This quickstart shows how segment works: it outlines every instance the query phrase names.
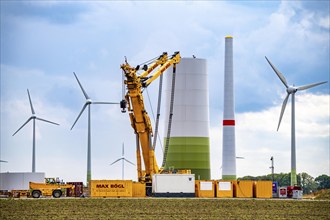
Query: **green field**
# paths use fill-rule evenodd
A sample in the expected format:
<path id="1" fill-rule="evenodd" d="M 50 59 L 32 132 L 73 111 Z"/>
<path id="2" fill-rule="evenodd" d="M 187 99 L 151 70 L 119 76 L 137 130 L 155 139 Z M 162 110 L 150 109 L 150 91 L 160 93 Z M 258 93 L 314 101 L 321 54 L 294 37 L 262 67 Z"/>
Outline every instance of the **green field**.
<path id="1" fill-rule="evenodd" d="M 102 219 L 330 219 L 330 201 L 310 200 L 271 200 L 249 199 L 200 199 L 196 198 L 186 199 L 158 199 L 154 198 L 138 199 L 126 199 L 122 198 L 116 199 L 90 199 L 86 198 L 66 199 L 61 199 L 44 198 L 40 199 L 0 199 L 0 219 Z"/>

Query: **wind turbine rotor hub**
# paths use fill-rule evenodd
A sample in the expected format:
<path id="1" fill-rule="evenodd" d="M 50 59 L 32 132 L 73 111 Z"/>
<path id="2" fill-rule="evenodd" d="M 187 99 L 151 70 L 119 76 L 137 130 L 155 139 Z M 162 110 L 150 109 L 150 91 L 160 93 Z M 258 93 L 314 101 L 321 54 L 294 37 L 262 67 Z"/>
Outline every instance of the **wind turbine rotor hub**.
<path id="1" fill-rule="evenodd" d="M 295 87 L 291 86 L 287 88 L 287 91 L 289 94 L 296 93 L 298 89 Z"/>
<path id="2" fill-rule="evenodd" d="M 92 102 L 92 100 L 91 99 L 87 99 L 86 102 L 86 104 L 91 104 Z"/>

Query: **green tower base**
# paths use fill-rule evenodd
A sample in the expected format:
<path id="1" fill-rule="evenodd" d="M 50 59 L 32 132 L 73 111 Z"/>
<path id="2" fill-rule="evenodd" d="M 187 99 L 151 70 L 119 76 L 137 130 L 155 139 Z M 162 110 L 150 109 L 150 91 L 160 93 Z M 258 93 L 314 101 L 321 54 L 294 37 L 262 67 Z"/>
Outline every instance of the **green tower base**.
<path id="1" fill-rule="evenodd" d="M 210 179 L 210 150 L 209 137 L 171 137 L 169 143 L 165 166 L 165 170 L 172 168 L 176 170 L 191 170 L 192 173 L 195 174 L 195 179 L 208 180 Z M 167 141 L 165 139 L 164 143 Z"/>

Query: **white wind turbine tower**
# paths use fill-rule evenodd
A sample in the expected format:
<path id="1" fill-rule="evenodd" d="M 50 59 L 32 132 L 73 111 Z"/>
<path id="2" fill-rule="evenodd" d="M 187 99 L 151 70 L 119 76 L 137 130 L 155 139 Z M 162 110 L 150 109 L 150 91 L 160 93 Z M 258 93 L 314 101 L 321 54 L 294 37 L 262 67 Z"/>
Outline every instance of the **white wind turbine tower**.
<path id="1" fill-rule="evenodd" d="M 84 95 L 86 99 L 86 101 L 83 107 L 75 121 L 71 128 L 71 130 L 72 130 L 78 120 L 83 112 L 84 112 L 85 108 L 88 107 L 88 128 L 87 147 L 87 184 L 88 186 L 91 179 L 91 120 L 90 105 L 93 104 L 118 104 L 120 103 L 106 102 L 93 102 L 89 96 L 87 94 L 83 88 L 78 78 L 75 73 L 74 71 L 73 73 Z"/>
<path id="2" fill-rule="evenodd" d="M 291 186 L 297 185 L 296 166 L 296 151 L 295 130 L 295 93 L 298 91 L 305 90 L 322 84 L 327 83 L 326 81 L 322 82 L 316 83 L 300 86 L 289 86 L 285 78 L 279 70 L 265 57 L 267 61 L 275 72 L 286 88 L 287 94 L 287 95 L 283 102 L 279 120 L 277 131 L 279 130 L 280 125 L 285 109 L 289 97 L 291 94 L 291 105 L 292 103 L 291 112 Z"/>
<path id="3" fill-rule="evenodd" d="M 13 136 L 20 130 L 31 120 L 33 121 L 33 141 L 32 148 L 33 146 L 32 155 L 32 172 L 35 172 L 35 162 L 36 158 L 35 153 L 36 155 L 35 144 L 36 146 L 35 139 L 35 121 L 36 119 L 42 121 L 53 124 L 58 125 L 60 125 L 59 124 L 43 119 L 36 116 L 32 103 L 30 95 L 28 88 L 27 91 L 30 104 L 32 115 L 16 132 L 11 136 Z"/>
<path id="4" fill-rule="evenodd" d="M 133 165 L 135 165 L 135 164 L 131 162 L 124 157 L 124 144 L 123 142 L 122 149 L 122 157 L 118 159 L 109 165 L 112 165 L 118 162 L 118 161 L 122 160 L 122 180 L 124 180 L 124 163 L 125 161 Z"/>

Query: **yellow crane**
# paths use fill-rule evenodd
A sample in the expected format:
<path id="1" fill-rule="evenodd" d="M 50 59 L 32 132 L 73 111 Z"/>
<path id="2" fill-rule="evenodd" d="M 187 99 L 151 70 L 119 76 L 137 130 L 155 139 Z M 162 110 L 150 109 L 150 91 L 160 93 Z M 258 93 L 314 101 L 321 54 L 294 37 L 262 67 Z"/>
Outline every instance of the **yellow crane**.
<path id="1" fill-rule="evenodd" d="M 136 135 L 137 143 L 136 156 L 137 154 L 137 166 L 138 180 L 145 183 L 151 187 L 152 175 L 155 174 L 161 173 L 162 169 L 158 167 L 153 146 L 152 145 L 151 137 L 153 136 L 152 126 L 147 112 L 145 108 L 142 92 L 144 87 L 146 87 L 160 76 L 168 68 L 173 65 L 173 71 L 175 71 L 176 66 L 180 61 L 180 52 L 175 52 L 170 58 L 165 51 L 148 67 L 146 65 L 141 68 L 145 71 L 138 75 L 137 73 L 140 69 L 140 67 L 131 67 L 126 60 L 121 66 L 126 79 L 124 80 L 127 90 L 124 101 L 123 99 L 120 104 L 123 112 L 125 112 L 126 106 L 129 112 L 130 121 Z M 145 170 L 142 170 L 141 157 L 141 151 L 142 149 L 142 154 Z"/>

